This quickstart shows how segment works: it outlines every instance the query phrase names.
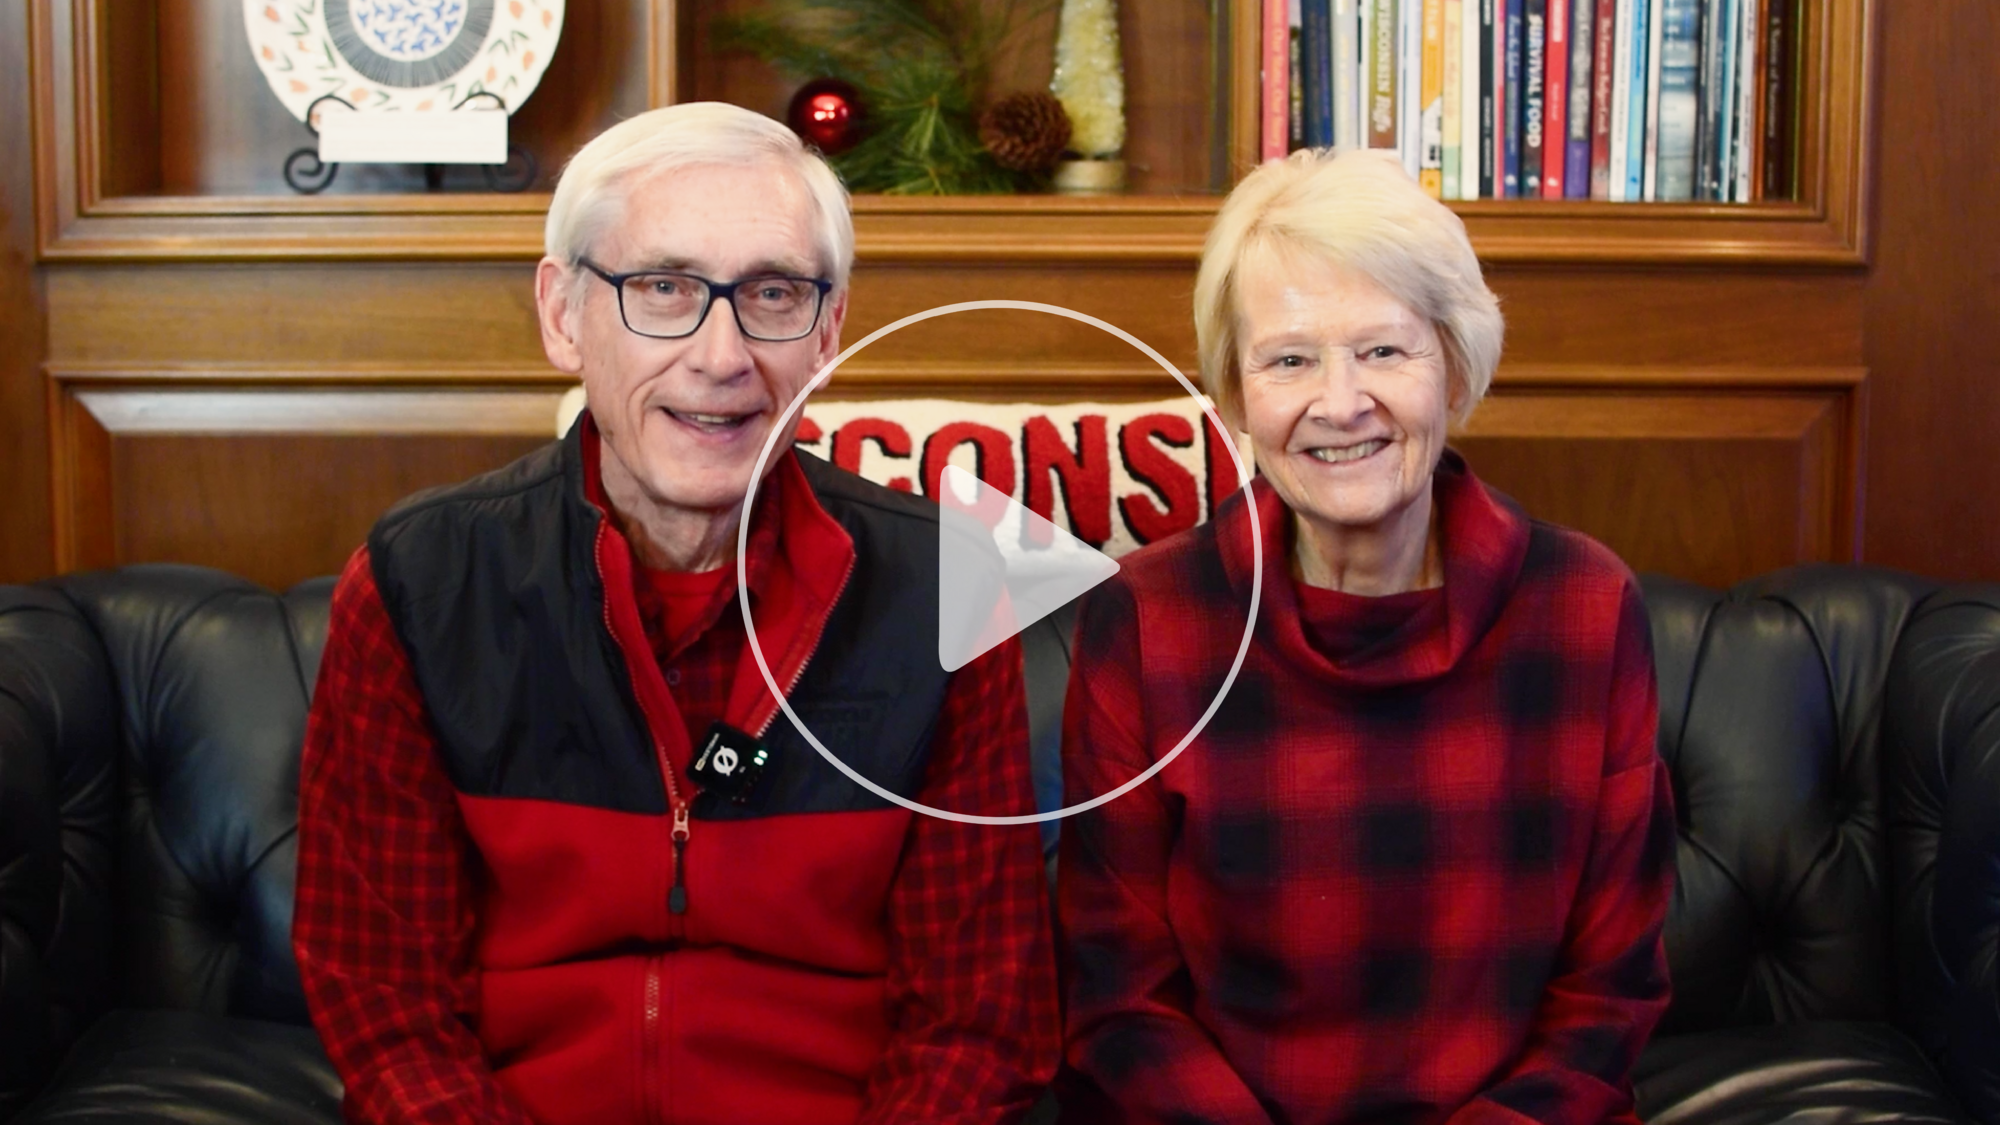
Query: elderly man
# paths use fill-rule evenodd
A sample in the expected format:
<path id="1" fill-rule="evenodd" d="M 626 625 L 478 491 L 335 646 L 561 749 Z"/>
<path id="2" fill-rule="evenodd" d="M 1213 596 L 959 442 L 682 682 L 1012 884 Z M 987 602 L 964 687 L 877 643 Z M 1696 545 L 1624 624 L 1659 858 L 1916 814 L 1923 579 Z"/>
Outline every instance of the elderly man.
<path id="1" fill-rule="evenodd" d="M 551 203 L 535 294 L 548 358 L 583 380 L 590 408 L 567 438 L 492 474 L 410 499 L 383 518 L 341 576 L 304 754 L 295 948 L 312 1014 L 345 1085 L 348 1119 L 375 1122 L 999 1122 L 1020 1117 L 1050 1077 L 1059 1051 L 1046 897 L 1035 829 L 974 826 L 906 812 L 843 778 L 794 731 L 756 667 L 737 603 L 738 521 L 749 520 L 746 568 L 757 641 L 790 704 L 821 740 L 874 782 L 934 807 L 994 815 L 1032 810 L 1019 647 L 1010 643 L 949 676 L 936 663 L 936 509 L 794 453 L 786 429 L 750 512 L 743 503 L 759 453 L 788 404 L 838 349 L 854 243 L 845 194 L 829 169 L 780 125 L 737 107 L 697 103 L 649 112 L 610 129 L 575 156 Z"/>

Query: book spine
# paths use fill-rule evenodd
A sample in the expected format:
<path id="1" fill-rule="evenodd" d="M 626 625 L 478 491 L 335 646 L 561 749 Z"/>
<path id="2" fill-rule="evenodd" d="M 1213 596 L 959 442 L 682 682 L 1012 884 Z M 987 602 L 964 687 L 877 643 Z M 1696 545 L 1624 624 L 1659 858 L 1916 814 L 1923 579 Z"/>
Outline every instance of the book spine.
<path id="1" fill-rule="evenodd" d="M 1504 33 L 1501 82 L 1497 88 L 1501 93 L 1496 110 L 1505 110 L 1495 118 L 1503 129 L 1501 174 L 1504 198 L 1513 199 L 1523 197 L 1523 160 L 1525 144 L 1526 32 L 1525 12 L 1527 0 L 1500 0 L 1505 4 L 1506 22 L 1496 33 Z"/>
<path id="2" fill-rule="evenodd" d="M 1397 83 L 1397 148 L 1411 179 L 1420 179 L 1422 170 L 1423 110 L 1422 87 L 1423 21 L 1422 17 L 1424 0 L 1398 0 L 1398 30 L 1399 40 Z"/>
<path id="3" fill-rule="evenodd" d="M 1568 93 L 1564 198 L 1583 199 L 1589 197 L 1592 137 L 1594 125 L 1593 98 L 1597 73 L 1595 32 L 1597 23 L 1596 0 L 1572 0 L 1569 51 Z"/>
<path id="4" fill-rule="evenodd" d="M 1750 188 L 1749 201 L 1765 199 L 1765 113 L 1772 70 L 1768 30 L 1770 13 L 1776 5 L 1773 0 L 1757 0 L 1755 21 L 1751 31 L 1756 47 L 1756 58 L 1754 84 L 1754 142 L 1756 157 L 1750 170 Z"/>
<path id="5" fill-rule="evenodd" d="M 1480 115 L 1482 66 L 1480 20 L 1480 0 L 1461 0 L 1459 40 L 1446 46 L 1459 52 L 1458 75 L 1460 139 L 1461 146 L 1459 199 L 1470 200 L 1479 198 L 1480 154 L 1481 138 Z"/>
<path id="6" fill-rule="evenodd" d="M 1698 90 L 1701 107 L 1700 129 L 1697 138 L 1697 168 L 1696 199 L 1719 203 L 1725 200 L 1724 183 L 1728 176 L 1729 126 L 1733 118 L 1732 75 L 1733 53 L 1730 49 L 1734 39 L 1733 0 L 1709 0 L 1703 15 L 1702 34 L 1703 61 Z"/>
<path id="7" fill-rule="evenodd" d="M 1627 172 L 1632 140 L 1634 21 L 1636 0 L 1616 0 L 1613 31 L 1614 47 L 1612 67 L 1611 119 L 1607 198 L 1615 203 L 1628 200 Z"/>
<path id="8" fill-rule="evenodd" d="M 1396 24 L 1396 0 L 1373 0 L 1368 62 L 1368 147 L 1394 150 L 1397 146 L 1396 84 L 1398 44 Z"/>
<path id="9" fill-rule="evenodd" d="M 1626 201 L 1641 201 L 1644 197 L 1648 121 L 1650 116 L 1652 39 L 1654 25 L 1651 18 L 1652 0 L 1632 0 L 1631 66 L 1628 114 L 1629 118 L 1626 161 L 1623 171 L 1613 173 L 1624 177 Z"/>
<path id="10" fill-rule="evenodd" d="M 1718 64 L 1720 43 L 1716 30 L 1720 25 L 1720 10 L 1723 0 L 1702 0 L 1699 27 L 1699 59 L 1694 88 L 1697 100 L 1697 125 L 1695 137 L 1695 175 L 1693 199 L 1709 200 L 1708 190 L 1714 176 L 1714 144 L 1719 134 L 1715 126 L 1715 98 L 1719 90 Z"/>
<path id="11" fill-rule="evenodd" d="M 1792 116 L 1790 106 L 1795 86 L 1792 41 L 1795 32 L 1797 8 L 1792 0 L 1771 0 L 1766 22 L 1766 84 L 1764 90 L 1762 184 L 1761 199 L 1788 200 L 1793 198 L 1791 139 Z"/>
<path id="12" fill-rule="evenodd" d="M 1302 39 L 1302 9 L 1300 0 L 1289 0 L 1288 26 L 1289 48 L 1289 76 L 1288 151 L 1295 151 L 1308 143 L 1308 111 L 1307 66 Z"/>
<path id="13" fill-rule="evenodd" d="M 1464 0 L 1444 0 L 1443 24 L 1442 135 L 1441 199 L 1458 200 L 1462 196 L 1463 154 L 1468 150 L 1463 143 L 1464 124 L 1463 109 L 1463 77 Z"/>
<path id="14" fill-rule="evenodd" d="M 1694 198 L 1699 126 L 1698 84 L 1700 64 L 1700 0 L 1661 0 L 1661 23 L 1657 141 L 1657 200 L 1683 203 Z"/>
<path id="15" fill-rule="evenodd" d="M 1791 49 L 1788 53 L 1790 78 L 1788 99 L 1789 176 L 1792 198 L 1797 199 L 1803 190 L 1802 167 L 1805 127 L 1806 99 L 1804 95 L 1807 66 L 1807 0 L 1800 0 L 1796 17 L 1791 23 Z"/>
<path id="16" fill-rule="evenodd" d="M 1479 102 L 1480 142 L 1478 198 L 1493 199 L 1503 198 L 1504 130 L 1501 126 L 1504 88 L 1504 17 L 1496 0 L 1480 0 L 1480 67 Z"/>
<path id="17" fill-rule="evenodd" d="M 1646 136 L 1643 148 L 1642 197 L 1644 201 L 1658 200 L 1658 158 L 1661 124 L 1662 59 L 1663 29 L 1666 18 L 1666 0 L 1646 0 L 1649 20 L 1648 34 Z"/>
<path id="18" fill-rule="evenodd" d="M 1761 33 L 1763 12 L 1760 0 L 1741 0 L 1743 10 L 1737 73 L 1736 124 L 1733 134 L 1734 169 L 1735 173 L 1732 197 L 1735 202 L 1748 203 L 1754 198 L 1756 171 L 1761 162 L 1761 124 L 1758 115 L 1761 104 Z"/>
<path id="19" fill-rule="evenodd" d="M 1357 0 L 1333 0 L 1331 37 L 1332 49 L 1334 144 L 1343 149 L 1357 147 L 1360 121 L 1359 102 L 1359 57 Z"/>
<path id="20" fill-rule="evenodd" d="M 1287 0 L 1263 0 L 1261 83 L 1261 133 L 1260 156 L 1266 160 L 1284 157 L 1289 150 L 1291 97 L 1290 32 Z"/>
<path id="21" fill-rule="evenodd" d="M 1326 147 L 1333 144 L 1333 92 L 1331 0 L 1304 0 L 1301 33 L 1303 63 L 1305 116 L 1305 145 L 1312 147 Z"/>
<path id="22" fill-rule="evenodd" d="M 1420 34 L 1419 73 L 1419 182 L 1433 199 L 1442 199 L 1444 84 L 1444 0 L 1422 0 Z"/>
<path id="23" fill-rule="evenodd" d="M 1612 163 L 1611 144 L 1611 126 L 1617 86 L 1617 0 L 1597 0 L 1598 9 L 1594 41 L 1593 83 L 1591 97 L 1590 198 L 1607 201 L 1611 198 Z"/>
<path id="24" fill-rule="evenodd" d="M 1521 197 L 1526 198 L 1542 198 L 1543 151 L 1545 130 L 1544 100 L 1547 0 L 1526 0 L 1523 40 L 1524 50 L 1521 85 L 1522 152 L 1520 169 Z"/>
<path id="25" fill-rule="evenodd" d="M 1356 0 L 1357 24 L 1357 58 L 1356 77 L 1357 96 L 1356 113 L 1357 131 L 1355 145 L 1362 148 L 1370 148 L 1373 80 L 1373 57 L 1375 0 Z"/>
<path id="26" fill-rule="evenodd" d="M 1568 132 L 1568 102 L 1569 38 L 1571 19 L 1571 0 L 1547 0 L 1543 62 L 1542 132 L 1543 162 L 1541 173 L 1541 194 L 1544 199 L 1562 199 L 1564 195 L 1563 175 L 1566 165 L 1566 151 Z"/>
<path id="27" fill-rule="evenodd" d="M 1724 0 L 1720 37 L 1722 42 L 1718 62 L 1719 83 L 1715 100 L 1715 158 L 1711 200 L 1728 203 L 1733 193 L 1734 171 L 1734 132 L 1738 102 L 1736 95 L 1740 17 L 1740 0 Z"/>

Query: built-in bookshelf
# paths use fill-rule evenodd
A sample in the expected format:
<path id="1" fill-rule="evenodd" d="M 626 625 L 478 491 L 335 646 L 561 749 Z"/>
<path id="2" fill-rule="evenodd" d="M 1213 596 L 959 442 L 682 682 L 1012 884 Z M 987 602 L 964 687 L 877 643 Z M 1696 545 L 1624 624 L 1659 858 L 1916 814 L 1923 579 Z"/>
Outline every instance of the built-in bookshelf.
<path id="1" fill-rule="evenodd" d="M 1434 197 L 1450 200 L 1755 203 L 1797 200 L 1804 110 L 1806 0 L 1265 0 L 1259 152 L 1268 158 L 1306 147 L 1379 148 L 1394 151 Z"/>
<path id="2" fill-rule="evenodd" d="M 293 195 L 278 175 L 284 152 L 306 141 L 303 128 L 265 92 L 241 38 L 242 7 L 232 0 L 31 0 L 36 97 L 39 244 L 45 260 L 522 259 L 536 254 L 549 177 L 580 142 L 614 120 L 652 105 L 713 96 L 771 111 L 790 91 L 785 76 L 710 49 L 706 34 L 713 17 L 757 1 L 613 0 L 569 7 L 562 45 L 541 87 L 512 122 L 516 138 L 541 158 L 542 181 L 525 194 L 424 190 L 408 169 L 354 173 L 325 195 Z M 1112 197 L 858 197 L 855 206 L 863 260 L 1187 262 L 1195 257 L 1220 194 L 1260 156 L 1264 0 L 1150 0 L 1123 6 L 1133 191 Z M 1555 262 L 1857 264 L 1864 253 L 1868 0 L 1829 0 L 1794 10 L 1788 182 L 1743 204 L 1699 200 L 1628 207 L 1588 198 L 1454 200 L 1488 261 Z M 1044 79 L 1047 55 L 1025 50 L 1007 77 L 1023 86 Z M 1398 0 L 1422 16 L 1428 4 L 1456 3 L 1462 13 L 1478 0 Z"/>
<path id="3" fill-rule="evenodd" d="M 347 169 L 324 194 L 297 196 L 280 178 L 281 161 L 308 136 L 267 88 L 244 42 L 242 0 L 29 0 L 37 265 L 46 343 L 29 361 L 44 382 L 54 556 L 62 569 L 169 560 L 219 565 L 277 585 L 336 570 L 382 509 L 410 491 L 487 471 L 548 438 L 556 403 L 575 380 L 547 364 L 531 309 L 549 177 L 576 146 L 614 120 L 657 104 L 713 97 L 777 113 L 796 80 L 713 46 L 712 19 L 761 0 L 608 0 L 568 4 L 562 41 L 537 91 L 510 121 L 511 139 L 535 151 L 543 178 L 518 195 L 481 190 L 477 178 L 452 172 L 434 193 L 410 169 Z M 1492 396 L 1454 438 L 1487 479 L 1536 513 L 1596 534 L 1635 567 L 1721 585 L 1791 562 L 1850 560 L 1858 526 L 1868 382 L 1859 329 L 1867 206 L 1872 0 L 1823 0 L 1801 22 L 1794 198 L 1742 203 L 1455 199 L 1507 314 L 1507 350 Z M 1006 298 L 1062 305 L 1119 325 L 1191 373 L 1196 361 L 1189 297 L 1203 239 L 1224 192 L 1259 158 L 1263 0 L 1122 0 L 1131 191 L 1112 196 L 857 197 L 859 250 L 846 339 L 945 303 Z M 827 393 L 858 399 L 931 397 L 996 402 L 1139 402 L 1183 393 L 1150 361 L 1109 335 L 1065 319 L 992 310 L 929 320 L 870 346 Z M 1014 89 L 1047 82 L 1051 34 L 1000 69 Z"/>

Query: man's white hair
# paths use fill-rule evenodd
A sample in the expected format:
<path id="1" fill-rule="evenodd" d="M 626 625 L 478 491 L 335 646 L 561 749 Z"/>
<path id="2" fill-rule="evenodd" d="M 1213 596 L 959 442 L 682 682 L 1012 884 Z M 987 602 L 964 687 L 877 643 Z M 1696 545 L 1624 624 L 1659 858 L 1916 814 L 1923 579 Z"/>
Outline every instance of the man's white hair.
<path id="1" fill-rule="evenodd" d="M 1232 422 L 1242 419 L 1239 319 L 1240 272 L 1246 268 L 1283 268 L 1288 254 L 1304 255 L 1363 275 L 1431 323 L 1440 336 L 1449 376 L 1463 393 L 1453 414 L 1461 423 L 1486 394 L 1501 355 L 1504 325 L 1497 298 L 1486 284 L 1462 221 L 1445 205 L 1429 197 L 1391 152 L 1367 150 L 1331 151 L 1307 149 L 1258 167 L 1238 185 L 1222 206 L 1208 237 L 1195 285 L 1194 304 L 1199 359 L 1206 388 Z"/>
<path id="2" fill-rule="evenodd" d="M 845 287 L 854 259 L 854 237 L 847 192 L 825 160 L 807 146 L 786 126 L 751 110 L 719 102 L 695 102 L 654 109 L 621 122 L 595 137 L 572 158 L 561 175 L 548 211 L 545 228 L 545 254 L 573 269 L 611 225 L 621 218 L 629 189 L 640 180 L 681 167 L 772 164 L 795 173 L 813 203 L 819 267 L 838 290 Z"/>

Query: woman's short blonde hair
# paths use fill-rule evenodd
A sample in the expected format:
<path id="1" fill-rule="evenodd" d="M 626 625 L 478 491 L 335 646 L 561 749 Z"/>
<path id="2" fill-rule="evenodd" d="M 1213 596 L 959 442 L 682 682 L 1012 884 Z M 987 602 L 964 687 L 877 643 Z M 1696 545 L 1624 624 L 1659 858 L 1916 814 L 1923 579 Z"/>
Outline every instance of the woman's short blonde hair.
<path id="1" fill-rule="evenodd" d="M 825 160 L 785 125 L 747 109 L 719 102 L 696 102 L 663 107 L 639 114 L 604 131 L 579 150 L 563 171 L 550 204 L 545 225 L 545 254 L 572 269 L 623 212 L 627 191 L 641 178 L 690 166 L 777 164 L 795 173 L 813 204 L 816 250 L 826 277 L 844 289 L 854 261 L 854 236 L 847 192 Z"/>
<path id="2" fill-rule="evenodd" d="M 1462 391 L 1453 420 L 1464 421 L 1488 390 L 1502 350 L 1504 325 L 1496 297 L 1487 286 L 1462 222 L 1448 207 L 1428 196 L 1392 153 L 1380 150 L 1300 150 L 1284 160 L 1268 162 L 1250 173 L 1226 199 L 1208 235 L 1195 286 L 1194 305 L 1198 350 L 1204 384 L 1226 418 L 1237 424 L 1242 418 L 1238 278 L 1246 262 L 1266 263 L 1300 253 L 1366 277 L 1431 323 L 1442 341 L 1448 373 Z"/>

